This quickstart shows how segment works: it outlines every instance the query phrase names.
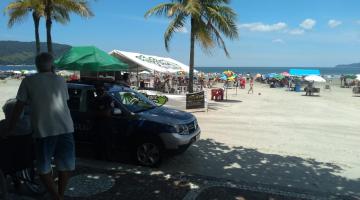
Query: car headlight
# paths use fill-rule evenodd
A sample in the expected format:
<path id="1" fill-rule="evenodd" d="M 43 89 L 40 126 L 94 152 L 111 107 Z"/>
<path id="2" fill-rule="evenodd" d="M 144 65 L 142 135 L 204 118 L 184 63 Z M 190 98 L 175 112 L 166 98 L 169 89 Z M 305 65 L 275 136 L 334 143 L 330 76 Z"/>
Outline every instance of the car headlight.
<path id="1" fill-rule="evenodd" d="M 167 132 L 172 133 L 177 133 L 181 135 L 185 135 L 189 134 L 189 131 L 187 126 L 185 125 L 169 125 L 167 128 Z"/>
<path id="2" fill-rule="evenodd" d="M 199 126 L 197 120 L 195 118 L 194 125 L 195 131 Z"/>
<path id="3" fill-rule="evenodd" d="M 188 135 L 189 134 L 189 130 L 187 125 L 178 125 L 179 129 L 179 132 L 177 132 L 181 135 Z"/>

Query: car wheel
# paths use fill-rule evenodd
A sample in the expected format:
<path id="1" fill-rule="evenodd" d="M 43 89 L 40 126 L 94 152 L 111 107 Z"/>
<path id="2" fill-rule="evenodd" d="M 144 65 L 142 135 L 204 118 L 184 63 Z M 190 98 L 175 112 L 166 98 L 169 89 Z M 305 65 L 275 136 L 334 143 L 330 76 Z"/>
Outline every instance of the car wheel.
<path id="1" fill-rule="evenodd" d="M 7 199 L 7 185 L 6 178 L 1 169 L 0 170 L 0 199 Z"/>
<path id="2" fill-rule="evenodd" d="M 136 148 L 136 159 L 139 164 L 145 166 L 151 167 L 155 167 L 159 165 L 161 161 L 162 157 L 162 146 L 159 142 L 147 141 L 143 141 L 138 144 Z"/>

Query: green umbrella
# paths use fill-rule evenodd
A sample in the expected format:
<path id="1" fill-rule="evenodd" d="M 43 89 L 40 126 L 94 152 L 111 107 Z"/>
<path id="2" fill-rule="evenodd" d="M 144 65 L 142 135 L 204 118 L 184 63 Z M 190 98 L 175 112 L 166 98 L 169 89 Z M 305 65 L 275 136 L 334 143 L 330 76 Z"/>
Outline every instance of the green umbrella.
<path id="1" fill-rule="evenodd" d="M 348 74 L 349 75 L 345 75 L 344 78 L 349 79 L 355 79 L 358 77 L 356 75 Z"/>
<path id="2" fill-rule="evenodd" d="M 55 61 L 55 65 L 61 70 L 87 71 L 93 71 L 97 72 L 106 71 L 119 71 L 128 69 L 128 65 L 122 62 L 116 58 L 97 48 L 93 46 L 85 46 L 83 47 L 73 47 L 67 52 Z"/>
<path id="3" fill-rule="evenodd" d="M 272 78 L 279 80 L 281 80 L 285 78 L 286 77 L 280 74 L 278 74 L 276 75 Z"/>

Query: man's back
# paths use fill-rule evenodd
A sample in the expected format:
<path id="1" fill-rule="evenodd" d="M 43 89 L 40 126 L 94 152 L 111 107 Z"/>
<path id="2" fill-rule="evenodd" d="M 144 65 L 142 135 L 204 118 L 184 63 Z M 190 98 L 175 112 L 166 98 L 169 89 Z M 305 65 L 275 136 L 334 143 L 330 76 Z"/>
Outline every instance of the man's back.
<path id="1" fill-rule="evenodd" d="M 68 97 L 68 93 L 65 80 L 62 78 L 50 72 L 39 73 L 24 79 L 20 86 L 17 99 L 23 102 L 28 102 L 32 110 L 31 116 L 31 120 L 34 131 L 34 137 L 42 137 L 53 136 L 61 134 L 73 132 L 73 124 L 67 104 Z"/>

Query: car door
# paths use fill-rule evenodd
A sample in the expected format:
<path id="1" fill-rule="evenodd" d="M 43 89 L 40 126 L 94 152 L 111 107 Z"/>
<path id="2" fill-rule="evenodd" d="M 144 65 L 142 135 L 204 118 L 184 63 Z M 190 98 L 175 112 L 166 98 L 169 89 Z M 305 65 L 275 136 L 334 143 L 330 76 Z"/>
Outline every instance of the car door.
<path id="1" fill-rule="evenodd" d="M 116 146 L 120 149 L 124 149 L 130 147 L 131 147 L 131 139 L 137 127 L 135 126 L 137 119 L 136 115 L 133 115 L 127 111 L 125 107 L 114 97 L 114 94 L 109 94 L 113 97 L 114 101 L 114 110 L 112 119 L 113 129 L 112 136 L 115 143 L 116 141 Z M 118 112 L 121 111 L 121 113 Z"/>
<path id="2" fill-rule="evenodd" d="M 88 92 L 92 90 L 78 89 L 70 88 L 69 90 L 69 94 L 70 98 L 68 103 L 71 113 L 73 119 L 75 132 L 74 137 L 75 135 L 75 140 L 77 144 L 90 145 L 93 143 L 93 125 L 94 123 L 93 116 L 90 109 L 88 107 L 88 102 L 90 98 L 87 96 L 92 92 Z"/>

